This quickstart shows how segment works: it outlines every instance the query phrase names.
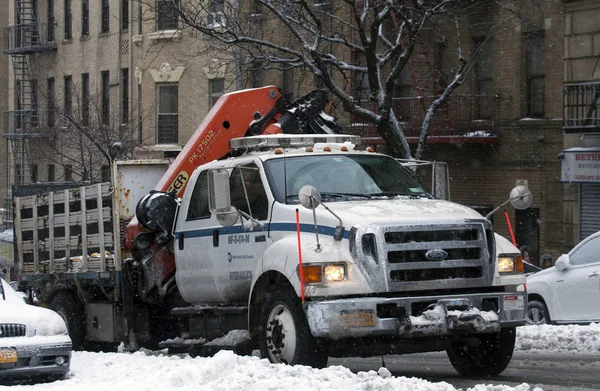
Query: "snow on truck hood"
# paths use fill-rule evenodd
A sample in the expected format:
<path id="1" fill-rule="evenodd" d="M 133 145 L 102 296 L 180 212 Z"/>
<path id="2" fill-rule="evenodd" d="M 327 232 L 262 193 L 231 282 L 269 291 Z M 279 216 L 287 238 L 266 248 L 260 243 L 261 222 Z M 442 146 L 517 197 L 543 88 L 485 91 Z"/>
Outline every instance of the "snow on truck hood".
<path id="1" fill-rule="evenodd" d="M 397 198 L 351 202 L 329 202 L 325 204 L 342 218 L 344 225 L 348 227 L 358 224 L 372 223 L 383 224 L 398 224 L 409 223 L 418 224 L 452 222 L 475 219 L 480 220 L 484 219 L 482 215 L 470 208 L 462 205 L 443 200 L 421 198 L 415 199 L 407 197 L 395 197 Z"/>

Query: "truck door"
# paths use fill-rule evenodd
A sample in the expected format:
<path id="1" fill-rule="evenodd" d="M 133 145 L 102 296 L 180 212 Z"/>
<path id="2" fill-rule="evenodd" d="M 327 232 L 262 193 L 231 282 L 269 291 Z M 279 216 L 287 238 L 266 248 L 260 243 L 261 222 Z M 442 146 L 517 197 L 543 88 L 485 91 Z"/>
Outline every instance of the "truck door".
<path id="1" fill-rule="evenodd" d="M 266 227 L 268 222 L 270 199 L 265 184 L 264 175 L 255 163 L 249 163 L 234 167 L 230 175 L 230 193 L 232 204 L 241 214 L 240 219 L 234 226 L 227 228 L 221 226 L 216 227 L 213 237 L 217 238 L 214 248 L 215 254 L 214 262 L 216 282 L 218 288 L 223 298 L 228 301 L 246 303 L 249 292 L 253 273 L 258 262 L 270 243 Z M 252 216 L 251 220 L 243 215 Z"/>
<path id="2" fill-rule="evenodd" d="M 215 216 L 211 214 L 209 207 L 208 192 L 208 171 L 203 171 L 199 173 L 195 184 L 192 176 L 190 184 L 193 184 L 193 190 L 189 200 L 184 199 L 179 214 L 175 236 L 175 254 L 177 268 L 176 275 L 177 285 L 184 300 L 191 303 L 221 303 L 222 299 L 217 288 L 213 273 L 213 233 L 214 227 L 219 225 Z"/>

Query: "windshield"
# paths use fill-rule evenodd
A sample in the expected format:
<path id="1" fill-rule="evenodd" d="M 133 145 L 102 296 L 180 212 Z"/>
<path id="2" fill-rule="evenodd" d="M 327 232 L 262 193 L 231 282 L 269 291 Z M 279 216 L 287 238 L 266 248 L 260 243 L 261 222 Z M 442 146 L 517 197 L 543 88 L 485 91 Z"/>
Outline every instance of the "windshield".
<path id="1" fill-rule="evenodd" d="M 0 279 L 0 303 L 4 300 L 11 302 L 20 303 L 24 303 L 23 299 L 12 289 L 8 283 L 1 278 Z"/>
<path id="2" fill-rule="evenodd" d="M 431 197 L 405 167 L 392 158 L 380 155 L 316 155 L 312 156 L 300 156 L 282 159 L 274 159 L 266 161 L 264 165 L 275 199 L 281 203 L 298 202 L 298 192 L 304 185 L 312 185 L 320 191 L 323 199 L 329 201 L 344 201 L 354 199 L 360 199 L 390 197 L 398 196 Z"/>

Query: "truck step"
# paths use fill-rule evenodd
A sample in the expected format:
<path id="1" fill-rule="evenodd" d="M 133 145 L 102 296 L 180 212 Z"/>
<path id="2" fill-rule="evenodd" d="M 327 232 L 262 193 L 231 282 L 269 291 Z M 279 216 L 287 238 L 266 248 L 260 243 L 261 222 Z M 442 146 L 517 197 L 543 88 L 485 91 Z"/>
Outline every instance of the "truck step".
<path id="1" fill-rule="evenodd" d="M 163 341 L 158 344 L 160 348 L 168 348 L 170 353 L 189 353 L 193 355 L 209 356 L 214 354 L 221 350 L 233 350 L 236 354 L 245 355 L 251 355 L 254 345 L 247 330 L 232 330 L 225 336 L 208 341 L 204 338 L 192 339 L 183 338 L 179 337 Z"/>
<path id="2" fill-rule="evenodd" d="M 197 305 L 198 306 L 180 307 L 176 307 L 171 310 L 171 314 L 176 316 L 189 315 L 195 315 L 216 313 L 221 314 L 246 314 L 248 310 L 248 306 L 219 306 L 205 305 L 201 306 Z"/>

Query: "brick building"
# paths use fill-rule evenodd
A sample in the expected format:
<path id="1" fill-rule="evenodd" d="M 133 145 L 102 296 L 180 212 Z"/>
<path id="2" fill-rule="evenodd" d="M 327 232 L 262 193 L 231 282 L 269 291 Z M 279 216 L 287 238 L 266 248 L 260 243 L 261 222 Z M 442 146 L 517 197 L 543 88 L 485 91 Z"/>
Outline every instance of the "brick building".
<path id="1" fill-rule="evenodd" d="M 103 180 L 105 159 L 97 154 L 90 167 L 78 167 L 79 162 L 58 161 L 28 151 L 44 149 L 45 131 L 67 126 L 59 121 L 60 112 L 77 112 L 73 119 L 83 121 L 82 102 L 95 102 L 98 116 L 105 119 L 99 125 L 113 124 L 113 133 L 103 141 L 109 143 L 125 141 L 136 157 L 174 157 L 221 94 L 239 89 L 270 84 L 279 85 L 291 100 L 318 85 L 314 77 L 295 70 L 268 70 L 263 63 L 233 61 L 236 52 L 224 49 L 220 55 L 209 54 L 204 40 L 185 28 L 167 1 L 105 0 L 10 0 L 9 5 L 9 43 L 0 65 L 9 70 L 8 127 L 6 131 L 13 154 L 0 187 L 8 196 L 6 184 L 85 179 Z M 556 257 L 578 242 L 580 234 L 596 224 L 593 218 L 584 219 L 585 230 L 580 230 L 580 210 L 594 204 L 598 183 L 572 184 L 561 182 L 561 152 L 571 147 L 600 146 L 590 133 L 599 128 L 573 129 L 563 134 L 564 96 L 577 87 L 563 87 L 563 82 L 587 82 L 599 78 L 600 67 L 593 65 L 599 50 L 600 18 L 591 16 L 600 13 L 593 0 L 549 2 L 537 7 L 528 2 L 522 10 L 526 23 L 519 23 L 495 35 L 485 46 L 472 74 L 434 118 L 424 158 L 449 162 L 453 200 L 487 211 L 505 201 L 512 186 L 525 182 L 534 193 L 534 204 L 527 212 L 505 208 L 515 231 L 517 243 L 531 247 L 535 259 L 547 251 Z M 424 32 L 410 68 L 401 74 L 398 110 L 403 110 L 401 121 L 413 147 L 424 115 L 419 108 L 430 103 L 433 95 L 432 80 L 422 68 L 434 63 L 444 68 L 442 51 L 450 56 L 457 43 L 438 44 L 434 35 Z M 262 31 L 279 32 L 252 2 L 230 2 L 241 5 L 241 20 L 260 25 Z M 211 1 L 207 13 L 200 16 L 215 26 L 225 23 L 230 1 Z M 500 8 L 478 15 L 483 21 L 494 23 L 510 16 Z M 509 236 L 503 209 L 493 217 L 499 233 Z M 463 43 L 468 51 L 483 43 L 475 31 Z M 366 141 L 385 149 L 377 135 L 363 128 Z M 338 111 L 342 126 L 353 124 L 353 118 Z M 27 38 L 28 25 L 35 25 L 36 39 Z M 76 153 L 82 149 L 74 143 L 65 155 Z M 27 11 L 37 3 L 36 12 Z M 339 54 L 351 59 L 351 53 Z"/>
<path id="2" fill-rule="evenodd" d="M 0 156 L 2 156 L 0 159 L 0 208 L 5 208 L 9 201 L 7 198 L 8 195 L 6 191 L 8 185 L 7 170 L 9 163 L 9 157 L 7 143 L 4 134 L 4 121 L 0 121 Z M 0 73 L 0 91 L 8 91 L 8 57 L 2 55 L 0 58 L 0 69 L 5 70 Z M 0 34 L 4 39 L 5 29 L 9 26 L 8 11 L 7 7 L 0 7 Z M 0 113 L 5 113 L 8 109 L 8 93 L 0 93 Z M 5 216 L 0 213 L 0 222 L 3 221 Z"/>

